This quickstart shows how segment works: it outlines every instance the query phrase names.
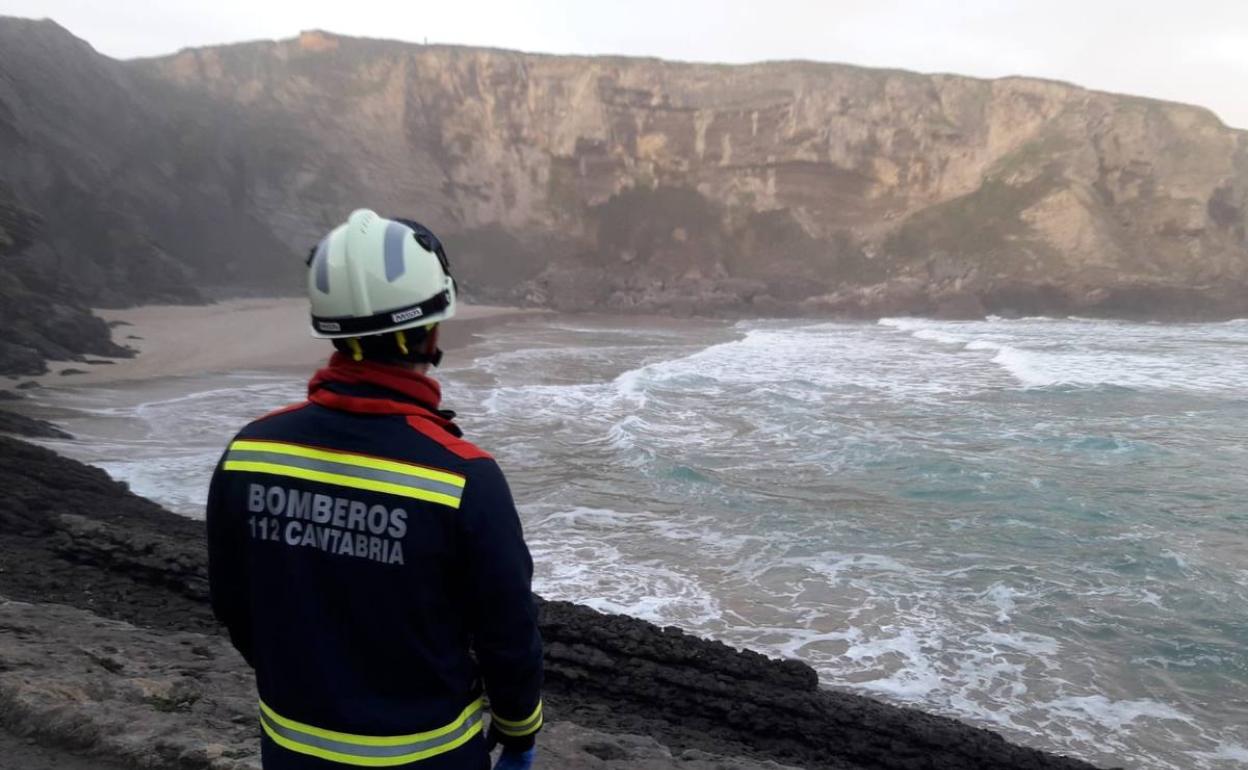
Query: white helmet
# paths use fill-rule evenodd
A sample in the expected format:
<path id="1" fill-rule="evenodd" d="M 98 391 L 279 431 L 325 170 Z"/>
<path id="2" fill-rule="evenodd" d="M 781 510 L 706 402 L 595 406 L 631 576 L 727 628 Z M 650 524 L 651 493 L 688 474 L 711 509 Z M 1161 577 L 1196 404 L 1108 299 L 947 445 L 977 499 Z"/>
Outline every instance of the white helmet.
<path id="1" fill-rule="evenodd" d="M 349 216 L 347 222 L 335 228 L 312 250 L 308 262 L 308 294 L 310 299 L 312 336 L 327 339 L 352 338 L 429 326 L 452 317 L 456 309 L 456 290 L 441 243 L 427 228 L 411 220 L 384 219 L 369 209 L 358 209 Z"/>

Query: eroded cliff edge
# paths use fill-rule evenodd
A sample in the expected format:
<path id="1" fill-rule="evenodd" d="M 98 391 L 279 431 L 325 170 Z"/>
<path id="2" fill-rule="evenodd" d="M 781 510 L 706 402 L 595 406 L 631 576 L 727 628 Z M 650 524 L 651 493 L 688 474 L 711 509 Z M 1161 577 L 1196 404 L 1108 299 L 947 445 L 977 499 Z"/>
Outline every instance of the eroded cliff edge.
<path id="1" fill-rule="evenodd" d="M 69 606 L 88 612 L 79 614 L 56 605 L 0 604 L 0 727 L 150 768 L 245 767 L 254 760 L 257 739 L 249 674 L 220 633 L 208 610 L 202 524 L 170 513 L 130 492 L 102 472 L 21 441 L 0 439 L 0 597 Z M 674 751 L 693 770 L 705 755 L 740 757 L 741 769 L 771 762 L 810 768 L 914 770 L 1091 769 L 1090 765 L 1006 742 L 996 734 L 954 720 L 818 687 L 815 671 L 797 661 L 777 661 L 623 616 L 610 616 L 564 602 L 542 602 L 541 623 L 547 650 L 547 703 L 550 720 L 600 731 L 648 736 Z M 598 744 L 602 761 L 626 759 L 635 750 L 634 765 L 660 767 L 656 746 L 581 737 L 572 726 L 559 729 L 558 749 Z"/>

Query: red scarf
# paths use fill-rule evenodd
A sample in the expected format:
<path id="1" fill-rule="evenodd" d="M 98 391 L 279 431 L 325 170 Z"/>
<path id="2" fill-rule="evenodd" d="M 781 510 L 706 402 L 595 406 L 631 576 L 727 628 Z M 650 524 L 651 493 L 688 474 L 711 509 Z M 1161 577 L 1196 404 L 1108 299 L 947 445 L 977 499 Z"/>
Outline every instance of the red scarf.
<path id="1" fill-rule="evenodd" d="M 487 453 L 461 438 L 462 433 L 452 420 L 454 413 L 440 410 L 441 392 L 439 384 L 430 377 L 405 368 L 368 361 L 357 362 L 342 353 L 334 353 L 327 366 L 317 371 L 309 383 L 309 401 L 327 408 L 363 414 L 389 414 L 406 415 L 409 426 L 434 440 L 461 458 L 468 459 L 490 458 Z M 326 386 L 333 383 L 348 385 L 368 385 L 387 390 L 406 400 L 399 400 L 382 397 L 355 396 L 339 393 Z"/>
<path id="2" fill-rule="evenodd" d="M 359 413 L 378 414 L 405 414 L 433 418 L 440 423 L 451 423 L 438 412 L 441 400 L 441 386 L 430 377 L 405 368 L 368 361 L 357 362 L 342 353 L 334 353 L 327 366 L 317 371 L 309 382 L 308 400 L 326 407 Z M 390 391 L 406 400 L 345 395 L 324 387 L 331 383 L 370 385 Z"/>

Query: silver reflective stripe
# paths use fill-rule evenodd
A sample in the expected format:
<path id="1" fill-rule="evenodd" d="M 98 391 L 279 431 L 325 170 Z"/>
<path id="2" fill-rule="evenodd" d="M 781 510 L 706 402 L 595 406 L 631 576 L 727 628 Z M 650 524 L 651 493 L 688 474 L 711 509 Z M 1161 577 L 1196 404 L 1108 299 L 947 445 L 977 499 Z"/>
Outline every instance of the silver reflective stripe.
<path id="1" fill-rule="evenodd" d="M 262 710 L 261 717 L 266 729 L 289 741 L 313 749 L 309 753 L 319 756 L 319 752 L 327 751 L 364 760 L 380 758 L 401 758 L 410 755 L 433 751 L 451 744 L 474 730 L 483 718 L 482 711 L 477 711 L 456 729 L 432 739 L 392 745 L 368 745 L 352 742 L 338 741 L 281 725 Z M 343 759 L 342 762 L 350 763 L 350 759 Z"/>
<path id="2" fill-rule="evenodd" d="M 384 235 L 384 254 L 385 274 L 388 282 L 392 282 L 405 273 L 404 247 L 406 238 L 413 235 L 413 231 L 408 227 L 397 222 L 391 222 L 387 225 Z"/>
<path id="3" fill-rule="evenodd" d="M 460 500 L 463 491 L 461 487 L 439 481 L 406 474 L 342 463 L 281 453 L 252 450 L 231 449 L 226 458 L 226 462 L 260 462 L 346 476 L 419 489 L 448 496 Z"/>

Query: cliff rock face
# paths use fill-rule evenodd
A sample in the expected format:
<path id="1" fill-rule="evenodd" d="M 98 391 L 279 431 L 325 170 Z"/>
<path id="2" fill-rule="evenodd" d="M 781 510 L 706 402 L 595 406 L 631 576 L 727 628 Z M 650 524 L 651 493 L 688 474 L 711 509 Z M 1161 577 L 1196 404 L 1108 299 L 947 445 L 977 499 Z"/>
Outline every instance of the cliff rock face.
<path id="1" fill-rule="evenodd" d="M 12 266 L 34 289 L 100 305 L 115 306 L 136 302 L 199 301 L 201 285 L 273 282 L 284 247 L 271 236 L 269 226 L 254 219 L 242 202 L 230 200 L 231 147 L 242 143 L 231 131 L 235 116 L 184 95 L 126 65 L 102 56 L 52 22 L 0 18 L 0 179 L 20 204 L 41 220 L 39 236 Z M 247 260 L 234 257 L 239 251 L 251 255 Z"/>
<path id="2" fill-rule="evenodd" d="M 1208 110 L 1021 78 L 988 80 L 799 62 L 725 66 L 607 57 L 561 57 L 360 39 L 309 31 L 295 39 L 191 50 L 157 59 L 117 63 L 52 23 L 0 18 L 0 179 L 44 227 L 21 259 L 0 261 L 0 274 L 21 272 L 25 285 L 82 303 L 196 300 L 205 288 L 298 291 L 301 256 L 322 232 L 360 204 L 424 220 L 443 236 L 471 297 L 563 308 L 682 313 L 850 315 L 1080 312 L 1154 317 L 1248 315 L 1248 132 L 1227 129 Z"/>
<path id="3" fill-rule="evenodd" d="M 125 357 L 131 352 L 114 344 L 106 324 L 54 286 L 48 286 L 38 270 L 31 270 L 21 255 L 42 237 L 42 224 L 38 216 L 17 202 L 14 195 L 0 179 L 0 305 L 3 309 L 5 330 L 0 339 L 0 374 L 13 376 L 43 373 L 46 369 L 45 359 L 81 359 L 81 353 Z M 7 419 L 0 419 L 0 430 L 9 427 Z"/>
<path id="4" fill-rule="evenodd" d="M 218 172 L 229 165 L 217 157 L 230 144 L 227 121 L 207 105 L 199 105 L 101 55 L 54 23 L 0 18 L 0 301 L 5 311 L 5 332 L 0 342 L 0 374 L 36 374 L 45 370 L 44 359 L 80 359 L 83 353 L 111 356 L 128 355 L 111 341 L 107 326 L 85 308 L 145 302 L 201 302 L 201 286 L 276 283 L 275 271 L 294 275 L 289 259 L 234 259 L 234 254 L 286 255 L 286 248 L 244 210 L 228 205 L 228 177 Z"/>
<path id="5" fill-rule="evenodd" d="M 491 298 L 532 301 L 557 307 L 752 312 L 1028 312 L 1072 310 L 1116 314 L 1239 312 L 1248 305 L 1248 133 L 1228 130 L 1207 110 L 1019 78 L 992 81 L 800 62 L 722 66 L 617 58 L 560 57 L 354 39 L 313 32 L 293 40 L 203 49 L 129 66 L 245 113 L 254 127 L 241 172 L 248 203 L 291 246 L 302 246 L 356 202 L 414 214 L 447 234 L 470 285 Z"/>

